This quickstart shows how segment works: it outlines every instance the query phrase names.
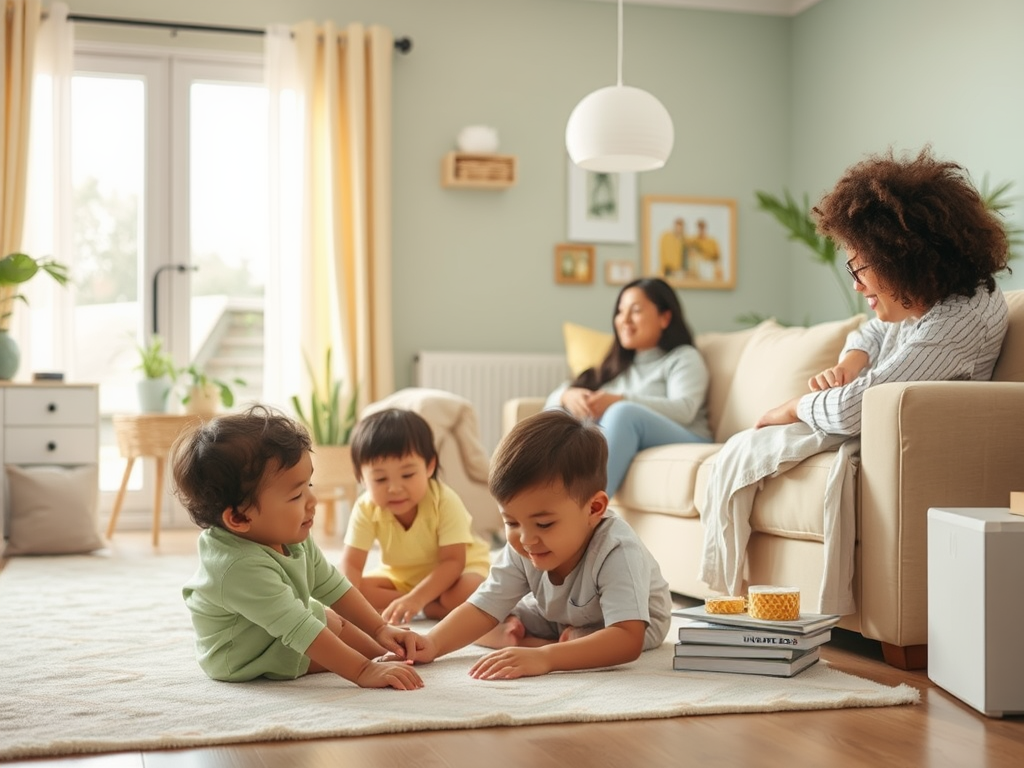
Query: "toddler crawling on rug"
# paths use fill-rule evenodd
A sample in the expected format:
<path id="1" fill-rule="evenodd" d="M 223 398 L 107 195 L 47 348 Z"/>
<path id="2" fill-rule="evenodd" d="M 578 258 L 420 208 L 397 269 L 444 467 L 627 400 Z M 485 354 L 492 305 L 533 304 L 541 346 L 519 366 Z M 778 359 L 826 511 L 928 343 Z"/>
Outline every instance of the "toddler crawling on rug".
<path id="1" fill-rule="evenodd" d="M 291 679 L 310 673 L 331 671 L 363 687 L 409 690 L 422 687 L 421 677 L 404 661 L 375 661 L 388 652 L 399 660 L 411 658 L 424 640 L 412 631 L 388 625 L 363 596 L 325 557 L 310 537 L 317 501 L 312 491 L 311 440 L 303 427 L 283 414 L 257 404 L 242 413 L 221 416 L 182 434 L 172 448 L 172 467 L 176 493 L 197 525 L 204 529 L 198 540 L 200 567 L 183 589 L 184 600 L 191 612 L 199 664 L 211 679 L 239 682 L 256 678 Z"/>
<path id="2" fill-rule="evenodd" d="M 478 679 L 507 679 L 545 674 L 552 671 L 606 667 L 630 662 L 664 641 L 671 623 L 671 595 L 656 561 L 629 525 L 609 511 L 606 491 L 607 444 L 599 428 L 562 411 L 545 411 L 517 424 L 499 446 L 491 462 L 489 489 L 501 508 L 508 541 L 485 582 L 426 635 L 424 649 L 416 648 L 410 658 L 425 663 L 474 642 L 497 650 L 479 659 L 469 674 Z"/>

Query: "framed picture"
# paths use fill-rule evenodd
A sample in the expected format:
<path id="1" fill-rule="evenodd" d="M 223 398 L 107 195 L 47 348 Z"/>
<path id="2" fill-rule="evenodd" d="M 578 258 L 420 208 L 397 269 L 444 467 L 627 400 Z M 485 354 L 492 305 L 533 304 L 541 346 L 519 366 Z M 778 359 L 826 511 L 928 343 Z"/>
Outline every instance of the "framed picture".
<path id="1" fill-rule="evenodd" d="M 636 243 L 637 211 L 636 173 L 603 173 L 587 171 L 576 166 L 570 159 L 568 163 L 568 239 L 572 241 L 630 243 Z"/>
<path id="2" fill-rule="evenodd" d="M 595 247 L 591 245 L 586 245 L 574 243 L 564 243 L 555 246 L 554 263 L 556 284 L 592 284 L 594 279 L 595 257 Z"/>
<path id="3" fill-rule="evenodd" d="M 623 260 L 611 260 L 605 262 L 605 280 L 606 284 L 619 286 L 624 285 L 632 281 L 635 277 L 636 272 L 634 262 Z"/>
<path id="4" fill-rule="evenodd" d="M 736 282 L 736 203 L 735 199 L 662 196 L 643 197 L 643 223 L 642 228 L 644 271 L 646 275 L 663 277 L 673 287 L 703 289 L 734 289 Z"/>

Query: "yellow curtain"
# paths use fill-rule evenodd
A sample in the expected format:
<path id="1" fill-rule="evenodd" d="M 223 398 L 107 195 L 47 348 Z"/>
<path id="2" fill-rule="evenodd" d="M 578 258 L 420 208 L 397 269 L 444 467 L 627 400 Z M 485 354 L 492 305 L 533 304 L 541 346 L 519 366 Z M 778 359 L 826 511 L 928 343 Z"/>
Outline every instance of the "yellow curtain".
<path id="1" fill-rule="evenodd" d="M 390 167 L 391 149 L 391 74 L 394 36 L 386 28 L 353 24 L 338 29 L 331 21 L 321 25 L 305 22 L 293 27 L 301 75 L 306 95 L 306 199 L 311 201 L 304 213 L 305 240 L 308 246 L 312 326 L 301 346 L 315 352 L 311 362 L 322 365 L 321 351 L 329 347 L 342 353 L 350 380 L 359 386 L 361 402 L 371 402 L 391 393 L 394 387 L 391 311 Z"/>
<path id="2" fill-rule="evenodd" d="M 0 65 L 3 69 L 2 74 L 3 93 L 0 99 L 0 257 L 21 249 L 24 223 L 28 158 L 30 105 L 36 40 L 41 16 L 40 0 L 7 0 L 4 4 L 4 28 L 0 46 Z M 0 328 L 6 329 L 16 286 L 0 286 Z"/>

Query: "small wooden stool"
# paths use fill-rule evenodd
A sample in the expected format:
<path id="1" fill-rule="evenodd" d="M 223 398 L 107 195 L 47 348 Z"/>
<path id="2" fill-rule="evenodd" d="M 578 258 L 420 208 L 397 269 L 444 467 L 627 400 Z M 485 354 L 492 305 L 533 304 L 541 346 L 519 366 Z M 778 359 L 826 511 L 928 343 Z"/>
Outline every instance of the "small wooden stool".
<path id="1" fill-rule="evenodd" d="M 158 546 L 163 489 L 165 461 L 172 445 L 184 428 L 201 421 L 200 416 L 150 413 L 135 415 L 113 415 L 113 424 L 120 454 L 127 461 L 121 484 L 114 503 L 106 534 L 108 539 L 112 539 L 118 517 L 122 507 L 130 475 L 136 458 L 153 457 L 156 463 L 152 534 L 154 547 Z"/>

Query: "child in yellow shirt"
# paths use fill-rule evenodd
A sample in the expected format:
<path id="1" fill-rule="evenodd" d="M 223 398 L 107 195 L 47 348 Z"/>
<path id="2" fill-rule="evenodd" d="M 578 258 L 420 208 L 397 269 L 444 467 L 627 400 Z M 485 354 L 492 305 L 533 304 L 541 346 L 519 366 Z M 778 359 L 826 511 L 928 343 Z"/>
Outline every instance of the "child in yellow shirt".
<path id="1" fill-rule="evenodd" d="M 356 476 L 368 489 L 355 503 L 347 528 L 341 570 L 390 624 L 403 624 L 422 612 L 429 618 L 439 619 L 464 602 L 486 578 L 490 565 L 487 542 L 471 532 L 471 515 L 455 492 L 437 479 L 438 461 L 430 425 L 413 411 L 390 409 L 372 414 L 359 422 L 353 433 L 351 451 Z M 382 566 L 364 574 L 368 551 L 376 540 L 380 545 Z"/>

